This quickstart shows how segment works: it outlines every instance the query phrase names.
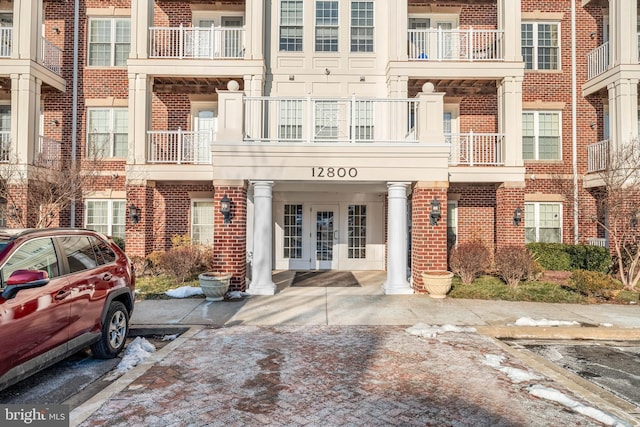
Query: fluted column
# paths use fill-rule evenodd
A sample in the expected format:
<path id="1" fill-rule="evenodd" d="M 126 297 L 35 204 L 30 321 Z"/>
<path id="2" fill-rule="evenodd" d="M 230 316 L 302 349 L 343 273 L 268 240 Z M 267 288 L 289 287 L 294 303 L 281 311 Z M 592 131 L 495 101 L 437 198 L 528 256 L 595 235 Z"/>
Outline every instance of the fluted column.
<path id="1" fill-rule="evenodd" d="M 272 280 L 272 248 L 273 242 L 272 193 L 273 181 L 258 181 L 252 183 L 254 190 L 254 216 L 252 274 L 252 278 L 247 291 L 249 294 L 258 295 L 275 295 L 276 286 Z"/>
<path id="2" fill-rule="evenodd" d="M 408 256 L 407 255 L 408 248 L 407 223 L 407 187 L 410 183 L 402 182 L 394 182 L 388 184 L 388 214 L 387 225 L 388 229 L 387 272 L 387 279 L 384 285 L 384 290 L 385 294 L 412 294 L 413 290 L 410 285 L 407 279 Z"/>

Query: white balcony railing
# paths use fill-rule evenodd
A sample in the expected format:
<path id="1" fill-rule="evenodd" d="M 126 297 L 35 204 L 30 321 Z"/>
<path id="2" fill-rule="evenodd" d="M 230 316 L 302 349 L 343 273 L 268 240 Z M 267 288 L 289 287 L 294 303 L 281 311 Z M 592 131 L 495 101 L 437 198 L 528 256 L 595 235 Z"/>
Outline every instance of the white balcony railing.
<path id="1" fill-rule="evenodd" d="M 206 164 L 211 163 L 211 144 L 214 140 L 215 134 L 211 131 L 184 131 L 180 129 L 173 131 L 147 131 L 148 149 L 148 162 L 153 163 L 178 164 Z"/>
<path id="2" fill-rule="evenodd" d="M 609 51 L 609 43 L 605 41 L 605 43 L 597 47 L 587 54 L 587 79 L 593 78 L 605 72 L 609 67 L 610 62 Z"/>
<path id="3" fill-rule="evenodd" d="M 60 147 L 60 141 L 48 137 L 40 136 L 39 139 L 39 149 L 34 160 L 34 165 L 52 169 L 59 169 L 61 152 Z"/>
<path id="4" fill-rule="evenodd" d="M 609 152 L 609 139 L 592 144 L 587 147 L 588 159 L 588 173 L 602 171 L 606 170 L 608 162 Z"/>
<path id="5" fill-rule="evenodd" d="M 592 246 L 607 247 L 608 247 L 608 243 L 606 238 L 588 238 L 587 240 L 587 244 Z"/>
<path id="6" fill-rule="evenodd" d="M 504 135 L 492 133 L 471 133 L 457 133 L 445 134 L 445 141 L 451 144 L 451 152 L 449 162 L 450 165 L 466 165 L 470 166 L 479 165 L 487 165 L 496 166 L 504 164 L 503 155 L 503 145 Z"/>
<path id="7" fill-rule="evenodd" d="M 48 69 L 56 74 L 61 75 L 62 58 L 62 50 L 56 46 L 46 39 L 42 37 L 42 56 L 40 62 Z"/>
<path id="8" fill-rule="evenodd" d="M 13 27 L 0 27 L 0 57 L 6 58 L 11 57 L 12 53 L 13 37 Z"/>
<path id="9" fill-rule="evenodd" d="M 181 27 L 149 27 L 150 58 L 206 59 L 235 59 L 244 57 L 244 40 L 245 32 L 244 28 L 218 27 Z"/>
<path id="10" fill-rule="evenodd" d="M 10 131 L 0 131 L 0 163 L 5 163 L 9 162 L 11 149 Z"/>
<path id="11" fill-rule="evenodd" d="M 502 30 L 479 30 L 471 28 L 466 30 L 420 29 L 413 29 L 408 31 L 408 39 L 409 49 L 408 56 L 409 60 L 465 61 L 498 61 L 504 59 L 502 40 L 504 34 Z"/>
<path id="12" fill-rule="evenodd" d="M 317 143 L 416 143 L 418 138 L 415 126 L 417 119 L 418 100 L 410 99 L 333 98 L 289 97 L 285 98 L 267 97 L 245 97 L 245 141 L 250 142 Z"/>

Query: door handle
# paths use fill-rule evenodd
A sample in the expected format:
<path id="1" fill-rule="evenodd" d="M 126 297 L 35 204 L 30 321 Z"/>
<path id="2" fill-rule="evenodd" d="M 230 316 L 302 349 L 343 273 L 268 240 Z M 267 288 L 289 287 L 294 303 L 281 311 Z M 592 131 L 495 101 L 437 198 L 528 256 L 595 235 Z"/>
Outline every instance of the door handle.
<path id="1" fill-rule="evenodd" d="M 65 298 L 71 293 L 70 291 L 60 290 L 54 297 L 55 300 L 61 300 Z"/>
<path id="2" fill-rule="evenodd" d="M 337 230 L 336 229 L 333 233 L 333 238 L 334 240 L 338 240 L 339 238 L 339 231 Z"/>
<path id="3" fill-rule="evenodd" d="M 112 275 L 108 273 L 105 273 L 102 278 L 102 280 L 106 281 L 110 281 L 112 279 Z"/>

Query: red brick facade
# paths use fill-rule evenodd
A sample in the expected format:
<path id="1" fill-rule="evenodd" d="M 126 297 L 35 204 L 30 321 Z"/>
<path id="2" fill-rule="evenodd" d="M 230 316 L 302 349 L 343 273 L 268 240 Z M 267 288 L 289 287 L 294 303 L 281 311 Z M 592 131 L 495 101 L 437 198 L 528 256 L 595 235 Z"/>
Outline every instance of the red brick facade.
<path id="1" fill-rule="evenodd" d="M 215 271 L 231 274 L 230 290 L 245 290 L 246 286 L 247 262 L 247 231 L 246 227 L 247 217 L 247 186 L 226 186 L 222 185 L 214 187 L 214 241 L 213 245 L 215 260 Z M 220 200 L 226 195 L 231 201 L 231 216 L 230 223 L 224 223 L 223 215 L 219 212 Z"/>

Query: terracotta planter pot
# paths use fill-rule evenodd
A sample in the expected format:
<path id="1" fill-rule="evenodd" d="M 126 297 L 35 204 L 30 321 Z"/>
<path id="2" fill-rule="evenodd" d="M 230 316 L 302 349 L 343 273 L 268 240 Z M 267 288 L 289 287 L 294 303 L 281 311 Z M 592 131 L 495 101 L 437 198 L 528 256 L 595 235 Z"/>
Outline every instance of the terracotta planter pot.
<path id="1" fill-rule="evenodd" d="M 451 287 L 453 273 L 449 271 L 428 271 L 423 273 L 422 274 L 423 284 L 428 293 L 431 298 L 445 298 Z"/>
<path id="2" fill-rule="evenodd" d="M 228 290 L 231 276 L 230 274 L 222 273 L 207 272 L 199 275 L 200 286 L 203 291 L 203 293 L 208 301 L 219 301 L 223 300 L 225 295 Z"/>

